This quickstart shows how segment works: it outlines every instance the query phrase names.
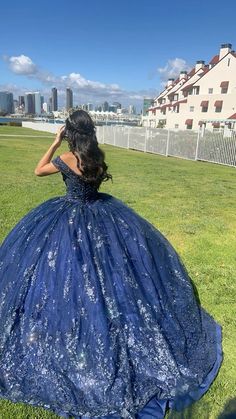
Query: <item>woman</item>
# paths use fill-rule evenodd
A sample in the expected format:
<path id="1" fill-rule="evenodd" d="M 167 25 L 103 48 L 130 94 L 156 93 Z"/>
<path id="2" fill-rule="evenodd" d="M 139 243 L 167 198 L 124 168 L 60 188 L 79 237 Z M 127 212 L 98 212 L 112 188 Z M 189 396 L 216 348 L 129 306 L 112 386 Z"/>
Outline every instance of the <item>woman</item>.
<path id="1" fill-rule="evenodd" d="M 207 390 L 217 373 L 222 360 L 221 341 L 221 327 L 200 306 L 195 297 L 188 273 L 176 252 L 164 236 L 153 226 L 121 201 L 110 195 L 98 191 L 102 182 L 111 178 L 104 160 L 104 154 L 98 145 L 93 121 L 85 111 L 77 110 L 66 121 L 66 125 L 60 129 L 55 140 L 36 167 L 35 175 L 46 176 L 60 171 L 66 186 L 66 195 L 52 198 L 33 209 L 20 220 L 3 241 L 0 253 L 0 397 L 17 402 L 23 402 L 48 409 L 63 417 L 85 418 L 89 417 L 110 418 L 163 418 L 167 407 L 179 411 L 201 397 Z M 69 151 L 51 160 L 64 138 L 68 141 Z"/>

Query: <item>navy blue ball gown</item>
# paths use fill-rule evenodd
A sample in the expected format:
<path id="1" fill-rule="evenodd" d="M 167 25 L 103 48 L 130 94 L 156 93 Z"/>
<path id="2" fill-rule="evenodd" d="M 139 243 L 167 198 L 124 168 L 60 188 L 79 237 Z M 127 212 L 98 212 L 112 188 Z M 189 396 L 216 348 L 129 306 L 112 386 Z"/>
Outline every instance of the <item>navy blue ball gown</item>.
<path id="1" fill-rule="evenodd" d="M 66 194 L 49 199 L 27 213 L 10 232 L 2 243 L 0 250 L 0 398 L 41 407 L 57 413 L 60 417 L 82 419 L 91 417 L 116 419 L 127 418 L 163 418 L 167 407 L 179 411 L 201 397 L 206 392 L 217 373 L 222 360 L 221 337 L 221 327 L 197 302 L 189 276 L 177 253 L 168 241 L 156 228 L 121 201 L 111 195 L 100 192 L 93 186 L 87 183 L 58 156 L 51 161 L 60 171 L 66 186 Z"/>

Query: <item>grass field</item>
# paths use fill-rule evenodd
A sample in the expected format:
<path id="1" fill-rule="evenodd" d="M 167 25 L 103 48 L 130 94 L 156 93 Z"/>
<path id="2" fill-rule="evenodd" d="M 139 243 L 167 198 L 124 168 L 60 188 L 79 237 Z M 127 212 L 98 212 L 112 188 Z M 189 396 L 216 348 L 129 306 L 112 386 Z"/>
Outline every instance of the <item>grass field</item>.
<path id="1" fill-rule="evenodd" d="M 113 183 L 109 182 L 103 184 L 101 191 L 110 193 L 121 199 L 158 228 L 176 248 L 185 264 L 197 288 L 202 306 L 223 326 L 223 338 L 224 360 L 218 376 L 205 396 L 195 405 L 193 418 L 204 419 L 202 418 L 216 419 L 224 409 L 225 405 L 236 396 L 236 355 L 235 351 L 236 333 L 235 315 L 236 311 L 235 287 L 236 277 L 236 241 L 235 237 L 236 225 L 236 199 L 235 168 L 200 162 L 195 162 L 149 154 L 102 145 L 110 171 L 113 176 Z M 0 190 L 1 195 L 0 216 L 0 242 L 25 213 L 40 203 L 54 196 L 63 195 L 65 190 L 60 173 L 41 178 L 34 175 L 34 168 L 54 138 L 51 134 L 34 131 L 29 129 L 0 126 L 0 171 L 1 175 Z M 29 406 L 22 403 L 16 404 L 4 400 L 0 402 L 0 419 L 51 419 L 59 417 L 43 409 Z M 64 143 L 55 155 L 61 154 L 68 149 Z M 17 134 L 41 135 L 37 138 L 20 136 Z M 7 134 L 15 134 L 15 137 L 3 136 Z"/>

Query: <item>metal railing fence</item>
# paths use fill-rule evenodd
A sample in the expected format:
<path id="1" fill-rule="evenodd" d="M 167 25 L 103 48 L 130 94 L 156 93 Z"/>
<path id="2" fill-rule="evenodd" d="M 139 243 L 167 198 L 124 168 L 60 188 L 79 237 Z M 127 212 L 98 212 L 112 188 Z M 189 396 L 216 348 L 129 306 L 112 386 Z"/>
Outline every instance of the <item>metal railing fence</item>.
<path id="1" fill-rule="evenodd" d="M 216 132 L 204 131 L 206 132 L 182 131 L 178 131 L 146 127 L 112 126 L 105 126 L 97 126 L 97 137 L 99 142 L 129 149 L 140 150 L 140 151 L 154 153 L 166 156 L 170 156 L 193 160 L 201 160 L 236 167 L 236 131 L 228 131 L 226 133 L 222 131 Z"/>

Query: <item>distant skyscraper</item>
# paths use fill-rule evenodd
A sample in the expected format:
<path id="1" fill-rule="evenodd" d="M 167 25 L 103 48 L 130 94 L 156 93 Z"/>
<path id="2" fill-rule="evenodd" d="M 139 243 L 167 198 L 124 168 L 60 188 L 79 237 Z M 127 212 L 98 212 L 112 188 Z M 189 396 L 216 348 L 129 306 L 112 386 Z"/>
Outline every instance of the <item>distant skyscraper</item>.
<path id="1" fill-rule="evenodd" d="M 16 110 L 18 109 L 19 104 L 18 100 L 13 100 L 14 107 L 14 111 L 16 114 Z"/>
<path id="2" fill-rule="evenodd" d="M 122 105 L 118 102 L 113 102 L 113 106 L 116 106 L 117 109 L 121 109 L 122 107 Z"/>
<path id="3" fill-rule="evenodd" d="M 108 111 L 111 112 L 117 113 L 117 107 L 114 105 L 109 105 Z"/>
<path id="4" fill-rule="evenodd" d="M 6 91 L 2 91 L 1 93 L 0 91 L 0 112 L 2 115 L 7 114 L 13 113 L 14 112 L 14 108 L 13 95 L 12 93 Z"/>
<path id="5" fill-rule="evenodd" d="M 66 91 L 66 109 L 67 111 L 72 108 L 73 108 L 73 93 L 71 89 L 69 88 L 67 88 Z"/>
<path id="6" fill-rule="evenodd" d="M 129 105 L 129 114 L 136 114 L 136 109 L 134 105 Z"/>
<path id="7" fill-rule="evenodd" d="M 52 111 L 57 111 L 58 109 L 58 101 L 57 92 L 57 88 L 53 87 L 52 90 Z"/>
<path id="8" fill-rule="evenodd" d="M 48 112 L 52 112 L 52 97 L 50 97 L 48 103 Z"/>
<path id="9" fill-rule="evenodd" d="M 43 111 L 46 113 L 48 112 L 48 105 L 45 101 L 42 106 Z"/>
<path id="10" fill-rule="evenodd" d="M 33 93 L 25 93 L 25 99 L 24 97 L 25 103 L 25 113 L 28 114 L 35 114 L 35 94 Z"/>
<path id="11" fill-rule="evenodd" d="M 154 100 L 149 98 L 144 98 L 143 103 L 143 115 L 147 115 L 147 111 L 149 107 L 153 106 L 154 102 Z"/>
<path id="12" fill-rule="evenodd" d="M 93 104 L 91 103 L 87 103 L 87 109 L 88 111 L 92 111 L 93 109 Z"/>
<path id="13" fill-rule="evenodd" d="M 19 96 L 18 98 L 19 106 L 25 105 L 24 96 Z"/>
<path id="14" fill-rule="evenodd" d="M 108 111 L 109 109 L 109 105 L 107 101 L 105 101 L 102 106 L 103 110 L 104 111 Z"/>
<path id="15" fill-rule="evenodd" d="M 41 115 L 41 108 L 42 110 L 41 101 L 41 96 L 40 92 L 36 92 L 34 93 L 35 97 L 35 114 L 40 115 Z"/>

